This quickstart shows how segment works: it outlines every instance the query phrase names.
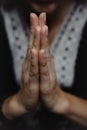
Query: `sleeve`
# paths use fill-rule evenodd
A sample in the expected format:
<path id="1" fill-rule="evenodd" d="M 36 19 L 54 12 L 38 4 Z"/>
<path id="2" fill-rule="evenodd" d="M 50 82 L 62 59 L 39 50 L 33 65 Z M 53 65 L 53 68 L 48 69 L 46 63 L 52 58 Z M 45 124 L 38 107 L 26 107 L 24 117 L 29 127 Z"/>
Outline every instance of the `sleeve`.
<path id="1" fill-rule="evenodd" d="M 9 97 L 7 96 L 11 95 L 17 91 L 18 91 L 19 86 L 17 85 L 14 74 L 13 65 L 11 53 L 9 46 L 9 45 L 5 29 L 3 18 L 1 12 L 0 14 L 0 102 L 2 102 L 1 100 L 4 100 L 2 99 Z"/>
<path id="2" fill-rule="evenodd" d="M 80 39 L 80 45 L 79 49 L 78 56 L 76 63 L 75 80 L 73 88 L 73 93 L 76 95 L 82 97 L 80 98 L 84 98 L 87 99 L 87 21 L 83 29 L 81 41 Z"/>
<path id="3" fill-rule="evenodd" d="M 2 104 L 6 98 L 12 95 L 18 91 L 19 87 L 16 82 L 14 74 L 13 65 L 11 53 L 9 46 L 9 45 L 5 29 L 3 17 L 0 11 L 0 130 L 5 130 L 10 129 L 9 127 L 13 126 L 14 123 L 16 125 L 18 121 L 19 120 L 20 120 L 19 118 L 13 121 L 10 121 L 6 119 L 1 110 Z"/>

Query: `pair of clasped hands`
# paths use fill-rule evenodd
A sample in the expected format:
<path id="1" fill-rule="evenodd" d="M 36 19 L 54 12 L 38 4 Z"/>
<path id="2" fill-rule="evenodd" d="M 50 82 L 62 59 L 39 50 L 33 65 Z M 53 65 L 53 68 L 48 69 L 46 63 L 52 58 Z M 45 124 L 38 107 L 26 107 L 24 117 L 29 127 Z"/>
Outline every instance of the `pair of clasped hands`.
<path id="1" fill-rule="evenodd" d="M 30 38 L 29 42 L 26 56 L 23 64 L 22 73 L 22 79 L 21 86 L 20 95 L 22 102 L 22 103 L 28 111 L 34 110 L 39 101 L 41 101 L 46 108 L 50 111 L 56 113 L 62 113 L 64 107 L 63 106 L 63 100 L 65 97 L 64 93 L 60 88 L 58 85 L 56 75 L 54 63 L 53 58 L 50 53 L 50 45 L 48 41 L 48 27 L 46 24 L 46 15 L 45 13 L 41 13 L 39 17 L 36 14 L 32 13 L 30 15 L 31 28 L 30 26 Z"/>

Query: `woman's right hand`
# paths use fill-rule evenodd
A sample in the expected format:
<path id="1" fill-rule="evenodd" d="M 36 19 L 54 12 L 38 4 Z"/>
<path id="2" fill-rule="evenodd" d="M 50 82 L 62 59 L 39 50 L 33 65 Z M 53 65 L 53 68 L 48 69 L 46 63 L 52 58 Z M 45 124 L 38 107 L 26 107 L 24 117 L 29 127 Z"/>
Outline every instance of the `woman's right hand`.
<path id="1" fill-rule="evenodd" d="M 30 18 L 31 23 L 30 32 L 30 37 L 28 46 L 27 51 L 27 53 L 23 64 L 22 71 L 21 86 L 21 88 L 18 94 L 19 96 L 19 100 L 22 105 L 29 111 L 30 111 L 35 108 L 36 105 L 38 101 L 39 93 L 39 75 L 38 60 L 38 54 L 40 43 L 40 27 L 38 25 L 38 17 L 33 13 L 31 13 Z"/>
<path id="2" fill-rule="evenodd" d="M 38 102 L 39 94 L 39 72 L 38 59 L 38 55 L 40 47 L 40 28 L 45 24 L 44 13 L 42 13 L 39 17 L 36 14 L 32 13 L 31 12 L 30 19 L 31 23 L 30 32 L 30 37 L 27 52 L 23 65 L 22 70 L 21 84 L 21 88 L 20 88 L 19 92 L 12 96 L 6 99 L 3 104 L 2 109 L 2 110 L 4 114 L 7 118 L 11 119 L 18 116 L 22 115 L 28 112 L 30 112 L 34 109 Z"/>

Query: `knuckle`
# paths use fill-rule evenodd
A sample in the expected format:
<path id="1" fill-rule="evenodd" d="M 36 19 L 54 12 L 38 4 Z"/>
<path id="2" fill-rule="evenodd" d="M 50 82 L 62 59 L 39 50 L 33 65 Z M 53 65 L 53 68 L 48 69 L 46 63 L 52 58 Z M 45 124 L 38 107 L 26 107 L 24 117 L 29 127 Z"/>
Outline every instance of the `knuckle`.
<path id="1" fill-rule="evenodd" d="M 29 80 L 29 76 L 25 74 L 23 74 L 22 78 L 22 82 L 23 84 L 27 84 Z"/>
<path id="2" fill-rule="evenodd" d="M 49 73 L 46 67 L 44 69 L 44 67 L 40 70 L 40 74 L 45 76 L 49 76 Z"/>
<path id="3" fill-rule="evenodd" d="M 32 72 L 34 73 L 30 72 L 30 78 L 37 78 L 38 76 L 38 74 L 34 72 Z"/>
<path id="4" fill-rule="evenodd" d="M 31 68 L 36 68 L 37 64 L 37 60 L 32 57 L 31 60 Z"/>
<path id="5" fill-rule="evenodd" d="M 27 60 L 26 57 L 23 63 L 22 68 L 23 70 L 27 68 Z"/>
<path id="6" fill-rule="evenodd" d="M 33 42 L 33 47 L 37 49 L 39 49 L 39 44 L 38 40 L 35 40 L 34 44 Z"/>
<path id="7" fill-rule="evenodd" d="M 33 74 L 35 73 L 31 74 L 30 73 L 29 81 L 32 82 L 40 80 L 39 79 L 39 78 L 38 74 Z"/>
<path id="8" fill-rule="evenodd" d="M 24 82 L 28 82 L 29 76 L 29 68 L 27 63 L 25 63 L 23 64 L 22 75 L 22 81 Z"/>
<path id="9" fill-rule="evenodd" d="M 30 70 L 30 74 L 31 78 L 33 75 L 34 77 L 38 76 L 38 70 L 37 66 L 31 66 Z"/>
<path id="10" fill-rule="evenodd" d="M 33 60 L 31 60 L 31 66 L 30 67 L 32 70 L 36 68 L 36 66 Z"/>
<path id="11" fill-rule="evenodd" d="M 31 60 L 31 50 L 28 46 L 26 57 L 27 62 L 28 61 Z"/>
<path id="12" fill-rule="evenodd" d="M 46 60 L 40 59 L 40 68 L 41 70 L 45 68 L 46 66 L 47 68 L 47 64 Z"/>
<path id="13" fill-rule="evenodd" d="M 57 81 L 56 77 L 51 76 L 53 77 L 51 79 L 50 77 L 50 82 L 51 86 L 55 86 L 57 82 Z"/>
<path id="14" fill-rule="evenodd" d="M 45 67 L 47 65 L 46 56 L 42 57 L 40 57 L 39 62 L 40 62 L 40 66 L 43 67 Z"/>

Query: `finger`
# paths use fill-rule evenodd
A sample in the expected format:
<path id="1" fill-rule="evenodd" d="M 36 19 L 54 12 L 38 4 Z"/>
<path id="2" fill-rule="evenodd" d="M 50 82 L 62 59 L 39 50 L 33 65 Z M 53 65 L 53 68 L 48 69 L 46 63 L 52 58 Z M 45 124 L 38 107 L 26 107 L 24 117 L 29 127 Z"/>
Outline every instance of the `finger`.
<path id="1" fill-rule="evenodd" d="M 35 27 L 38 26 L 38 18 L 36 14 L 35 13 L 31 13 L 30 16 L 30 32 L 29 41 L 28 48 L 32 48 L 34 36 Z"/>
<path id="2" fill-rule="evenodd" d="M 40 80 L 41 88 L 40 89 L 42 93 L 46 92 L 50 90 L 55 86 L 56 76 L 55 69 L 54 65 L 53 58 L 52 56 L 48 57 L 46 55 L 44 50 L 41 50 L 39 53 L 39 57 L 40 71 Z"/>
<path id="3" fill-rule="evenodd" d="M 31 60 L 30 65 L 29 76 L 29 80 L 30 86 L 31 86 L 35 85 L 38 81 L 38 76 L 39 76 L 38 72 L 39 74 L 38 63 L 38 52 L 34 49 L 32 49 L 31 52 Z"/>
<path id="4" fill-rule="evenodd" d="M 49 46 L 48 41 L 48 26 L 44 25 L 41 29 L 41 49 L 47 49 L 45 48 Z"/>
<path id="5" fill-rule="evenodd" d="M 33 44 L 33 48 L 37 49 L 38 51 L 40 48 L 40 30 L 41 30 L 40 26 L 36 26 L 35 31 L 34 39 Z"/>
<path id="6" fill-rule="evenodd" d="M 38 55 L 36 50 L 34 49 L 33 48 L 30 52 L 29 58 L 28 56 L 26 56 L 24 61 L 23 65 L 22 69 L 23 67 L 23 72 L 22 70 L 23 74 L 22 72 L 23 77 L 27 83 L 29 80 L 30 76 L 34 74 L 35 73 L 37 73 L 35 71 L 38 71 L 38 65 L 37 67 L 38 63 Z M 36 70 L 34 71 L 34 66 Z"/>
<path id="7" fill-rule="evenodd" d="M 39 26 L 42 27 L 46 24 L 46 13 L 41 13 L 39 17 Z"/>
<path id="8" fill-rule="evenodd" d="M 39 64 L 40 64 L 40 81 L 41 81 L 41 83 L 45 83 L 44 81 L 48 81 L 49 80 L 49 70 L 48 70 L 48 66 L 47 66 L 47 59 L 46 60 L 45 51 L 44 50 L 40 50 L 40 52 L 39 52 Z M 46 82 L 46 83 L 48 83 Z"/>
<path id="9" fill-rule="evenodd" d="M 48 25 L 47 27 L 46 25 L 42 27 L 41 30 L 41 49 L 44 49 L 47 54 L 51 53 L 50 52 L 50 48 L 48 40 Z"/>
<path id="10" fill-rule="evenodd" d="M 33 31 L 36 26 L 38 26 L 38 17 L 35 13 L 31 13 L 30 15 L 30 19 L 31 29 L 31 33 Z"/>

